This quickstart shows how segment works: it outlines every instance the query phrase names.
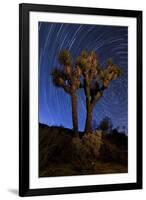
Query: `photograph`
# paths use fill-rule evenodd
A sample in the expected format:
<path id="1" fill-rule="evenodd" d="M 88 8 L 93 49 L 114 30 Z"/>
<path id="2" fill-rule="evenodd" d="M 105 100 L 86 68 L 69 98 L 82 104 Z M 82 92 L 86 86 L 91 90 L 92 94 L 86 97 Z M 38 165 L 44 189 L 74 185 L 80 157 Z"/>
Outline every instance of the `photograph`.
<path id="1" fill-rule="evenodd" d="M 19 192 L 19 196 L 31 196 L 110 191 L 138 189 L 142 189 L 142 11 L 100 8 L 35 4 L 24 4 L 19 4 L 19 61 L 20 65 L 19 78 Z"/>
<path id="2" fill-rule="evenodd" d="M 128 26 L 122 26 L 99 25 L 66 23 L 59 23 L 39 21 L 38 25 L 39 45 L 38 56 L 39 60 L 38 73 L 39 103 L 38 107 L 39 139 L 39 177 L 69 176 L 76 175 L 108 174 L 115 173 L 128 173 Z"/>

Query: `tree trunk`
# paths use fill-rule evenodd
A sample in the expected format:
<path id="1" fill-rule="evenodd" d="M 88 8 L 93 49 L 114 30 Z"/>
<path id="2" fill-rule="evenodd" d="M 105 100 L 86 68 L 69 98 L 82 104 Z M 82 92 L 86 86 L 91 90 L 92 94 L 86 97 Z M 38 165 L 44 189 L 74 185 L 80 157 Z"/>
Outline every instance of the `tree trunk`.
<path id="1" fill-rule="evenodd" d="M 90 103 L 90 97 L 91 99 L 90 94 L 90 87 L 88 83 L 86 82 L 85 92 L 86 96 L 86 119 L 85 130 L 85 134 L 86 134 L 92 131 L 92 125 L 91 127 L 92 117 L 92 111 Z"/>
<path id="2" fill-rule="evenodd" d="M 85 134 L 90 133 L 92 130 L 92 123 L 91 125 L 92 121 L 92 113 L 91 106 L 89 105 L 87 105 L 87 110 L 86 121 L 85 130 Z"/>
<path id="3" fill-rule="evenodd" d="M 72 92 L 71 96 L 72 108 L 72 115 L 73 129 L 75 136 L 78 136 L 78 120 L 77 105 L 77 97 L 75 92 Z"/>

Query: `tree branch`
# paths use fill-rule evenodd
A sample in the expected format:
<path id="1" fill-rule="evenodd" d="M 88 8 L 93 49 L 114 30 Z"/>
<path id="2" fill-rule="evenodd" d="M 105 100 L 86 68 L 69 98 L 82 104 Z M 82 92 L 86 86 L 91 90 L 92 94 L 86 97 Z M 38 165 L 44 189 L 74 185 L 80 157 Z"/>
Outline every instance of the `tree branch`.
<path id="1" fill-rule="evenodd" d="M 104 85 L 102 85 L 100 89 L 99 88 L 96 94 L 91 101 L 91 108 L 92 110 L 98 100 L 102 97 L 104 90 L 108 87 L 104 87 Z"/>
<path id="2" fill-rule="evenodd" d="M 97 94 L 96 94 L 91 102 L 91 109 L 93 109 L 97 101 L 102 97 L 103 93 L 103 91 L 98 91 Z"/>

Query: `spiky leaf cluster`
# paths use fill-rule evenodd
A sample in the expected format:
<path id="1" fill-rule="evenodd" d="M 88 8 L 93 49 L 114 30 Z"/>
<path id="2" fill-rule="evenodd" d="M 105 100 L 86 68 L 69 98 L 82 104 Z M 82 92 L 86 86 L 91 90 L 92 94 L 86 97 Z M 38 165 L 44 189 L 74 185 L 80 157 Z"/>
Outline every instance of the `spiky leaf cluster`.
<path id="1" fill-rule="evenodd" d="M 69 93 L 73 92 L 71 91 L 75 91 L 80 87 L 80 83 L 81 69 L 77 66 L 73 66 L 72 63 L 72 58 L 70 52 L 67 50 L 62 50 L 59 55 L 59 61 L 61 65 L 63 65 L 63 70 L 55 68 L 52 73 L 53 79 L 54 84 L 58 87 L 62 87 Z"/>
<path id="2" fill-rule="evenodd" d="M 88 79 L 89 83 L 93 78 L 95 78 L 99 72 L 99 62 L 97 57 L 94 51 L 89 52 L 83 51 L 82 51 L 80 55 L 77 59 L 77 63 L 76 61 L 78 67 L 81 69 L 82 73 L 83 76 L 87 78 L 85 79 Z"/>
<path id="3" fill-rule="evenodd" d="M 72 59 L 71 55 L 69 51 L 65 49 L 66 50 L 62 50 L 59 54 L 59 59 L 58 57 L 60 64 L 67 66 L 73 65 L 72 64 Z"/>
<path id="4" fill-rule="evenodd" d="M 122 71 L 118 66 L 114 65 L 112 60 L 111 58 L 107 60 L 106 68 L 105 66 L 104 68 L 100 66 L 98 57 L 94 51 L 86 52 L 88 51 L 82 51 L 76 61 L 76 65 L 74 67 L 72 63 L 72 58 L 70 52 L 67 50 L 62 50 L 59 55 L 59 61 L 62 66 L 63 64 L 63 69 L 55 69 L 52 74 L 53 76 L 53 80 L 56 86 L 61 87 L 63 87 L 67 92 L 76 91 L 78 88 L 85 87 L 85 85 L 81 83 L 81 76 L 90 89 L 92 102 L 94 98 L 95 95 L 97 97 L 101 91 L 109 86 L 109 85 L 111 81 L 117 79 L 121 74 L 122 76 Z"/>

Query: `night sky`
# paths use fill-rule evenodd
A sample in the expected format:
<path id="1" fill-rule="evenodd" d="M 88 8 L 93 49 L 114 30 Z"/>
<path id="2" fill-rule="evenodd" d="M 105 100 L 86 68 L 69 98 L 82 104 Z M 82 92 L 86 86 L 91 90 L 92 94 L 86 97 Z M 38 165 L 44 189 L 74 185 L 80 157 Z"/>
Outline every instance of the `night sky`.
<path id="1" fill-rule="evenodd" d="M 57 23 L 39 22 L 39 122 L 51 126 L 61 126 L 69 128 L 72 128 L 71 101 L 70 96 L 61 88 L 57 88 L 53 85 L 52 80 L 51 73 L 54 67 L 61 67 L 58 62 L 58 55 L 61 49 L 69 49 L 74 59 L 79 55 L 82 50 L 86 50 L 89 51 L 94 50 L 98 55 L 100 60 L 101 66 L 105 66 L 107 60 L 110 56 L 113 59 L 114 63 L 120 66 L 123 70 L 123 75 L 116 80 L 112 81 L 108 89 L 104 93 L 104 95 L 96 105 L 93 112 L 93 119 L 97 124 L 106 116 L 110 117 L 112 121 L 114 127 L 120 127 L 121 130 L 125 126 L 127 132 L 128 120 L 128 76 L 128 28 L 119 26 L 92 25 L 74 24 Z M 77 93 L 78 95 L 78 112 L 79 130 L 82 131 L 84 130 L 86 113 L 85 98 L 83 90 L 79 89 Z"/>

